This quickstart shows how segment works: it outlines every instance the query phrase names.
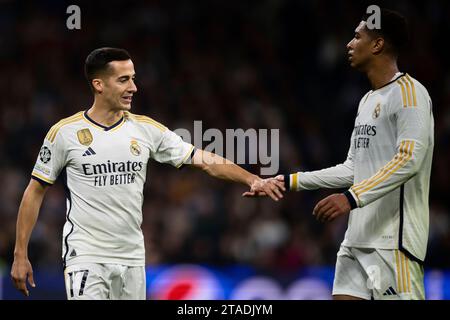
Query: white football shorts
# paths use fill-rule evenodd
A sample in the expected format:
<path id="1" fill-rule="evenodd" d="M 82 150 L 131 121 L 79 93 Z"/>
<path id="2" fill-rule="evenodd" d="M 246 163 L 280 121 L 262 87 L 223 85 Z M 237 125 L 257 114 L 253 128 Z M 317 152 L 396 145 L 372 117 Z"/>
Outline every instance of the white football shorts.
<path id="1" fill-rule="evenodd" d="M 425 299 L 424 285 L 424 273 L 423 266 L 417 262 L 408 258 L 404 253 L 398 250 L 389 250 L 369 248 L 360 248 L 341 246 L 337 254 L 337 258 L 334 282 L 333 287 L 333 295 L 348 295 L 368 300 L 372 299 L 377 300 L 421 300 Z"/>
<path id="2" fill-rule="evenodd" d="M 132 267 L 123 265 L 113 264 L 82 263 L 66 266 L 64 273 L 66 291 L 68 300 L 146 300 L 146 279 L 144 267 Z"/>

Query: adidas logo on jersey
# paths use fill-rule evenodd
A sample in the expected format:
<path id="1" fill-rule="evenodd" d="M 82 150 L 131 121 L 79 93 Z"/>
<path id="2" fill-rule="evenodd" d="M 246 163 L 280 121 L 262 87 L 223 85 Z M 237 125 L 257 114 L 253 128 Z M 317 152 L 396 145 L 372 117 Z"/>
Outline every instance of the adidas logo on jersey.
<path id="1" fill-rule="evenodd" d="M 70 257 L 75 257 L 77 254 L 75 250 L 76 249 L 73 249 L 70 254 Z"/>
<path id="2" fill-rule="evenodd" d="M 90 147 L 81 155 L 84 156 L 94 155 L 97 153 Z"/>
<path id="3" fill-rule="evenodd" d="M 391 287 L 389 287 L 383 294 L 383 296 L 392 295 L 397 295 L 396 291 Z"/>

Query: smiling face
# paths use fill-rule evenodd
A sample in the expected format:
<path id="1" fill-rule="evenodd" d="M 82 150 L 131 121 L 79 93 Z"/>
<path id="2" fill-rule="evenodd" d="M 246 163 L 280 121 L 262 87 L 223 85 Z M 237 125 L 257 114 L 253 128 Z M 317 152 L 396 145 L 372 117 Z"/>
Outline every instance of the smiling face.
<path id="1" fill-rule="evenodd" d="M 125 60 L 121 61 L 112 61 L 108 63 L 108 70 L 103 74 L 97 78 L 92 80 L 92 83 L 99 97 L 113 110 L 130 110 L 133 94 L 138 91 L 135 82 L 135 72 L 132 60 Z"/>
<path id="2" fill-rule="evenodd" d="M 364 71 L 369 63 L 373 57 L 373 40 L 368 32 L 365 21 L 361 21 L 357 28 L 355 29 L 355 33 L 353 39 L 347 44 L 348 54 L 348 59 L 352 67 L 362 71 Z"/>

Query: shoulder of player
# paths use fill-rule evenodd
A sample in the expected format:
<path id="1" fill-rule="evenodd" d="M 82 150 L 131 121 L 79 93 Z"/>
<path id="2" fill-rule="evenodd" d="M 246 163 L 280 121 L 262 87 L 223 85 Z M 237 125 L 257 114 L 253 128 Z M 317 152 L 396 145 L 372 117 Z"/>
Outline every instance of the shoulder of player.
<path id="1" fill-rule="evenodd" d="M 369 91 L 365 94 L 364 95 L 361 99 L 359 103 L 359 105 L 360 105 L 364 104 L 367 99 L 369 95 L 372 91 L 371 89 L 370 91 Z"/>
<path id="2" fill-rule="evenodd" d="M 413 108 L 418 106 L 418 100 L 424 96 L 424 95 L 428 95 L 427 91 L 423 85 L 418 81 L 410 76 L 409 74 L 405 73 L 393 82 L 392 88 L 390 91 L 391 97 L 390 101 L 399 107 L 408 108 Z"/>
<path id="3" fill-rule="evenodd" d="M 59 121 L 51 127 L 46 136 L 46 139 L 53 143 L 57 136 L 59 132 L 60 132 L 64 129 L 83 120 L 83 111 L 81 111 L 69 117 L 64 118 Z"/>
<path id="4" fill-rule="evenodd" d="M 164 133 L 167 129 L 168 128 L 159 122 L 147 116 L 143 115 L 139 115 L 128 112 L 125 112 L 125 117 L 129 120 L 139 125 L 153 129 L 156 129 Z"/>

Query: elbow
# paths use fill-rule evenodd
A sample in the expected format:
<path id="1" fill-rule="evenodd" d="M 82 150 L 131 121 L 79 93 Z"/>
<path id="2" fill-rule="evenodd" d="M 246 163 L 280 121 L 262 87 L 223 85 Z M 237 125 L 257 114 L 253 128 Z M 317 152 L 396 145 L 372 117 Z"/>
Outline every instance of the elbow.
<path id="1" fill-rule="evenodd" d="M 413 160 L 411 164 L 411 168 L 410 173 L 411 177 L 415 175 L 420 171 L 421 167 L 421 162 L 417 161 L 418 160 Z"/>
<path id="2" fill-rule="evenodd" d="M 423 158 L 425 157 L 413 157 L 410 162 L 411 168 L 410 172 L 412 177 L 413 176 L 416 175 L 422 168 L 423 162 Z"/>

